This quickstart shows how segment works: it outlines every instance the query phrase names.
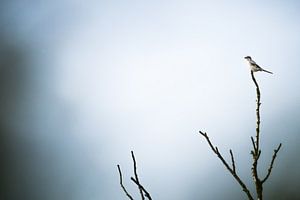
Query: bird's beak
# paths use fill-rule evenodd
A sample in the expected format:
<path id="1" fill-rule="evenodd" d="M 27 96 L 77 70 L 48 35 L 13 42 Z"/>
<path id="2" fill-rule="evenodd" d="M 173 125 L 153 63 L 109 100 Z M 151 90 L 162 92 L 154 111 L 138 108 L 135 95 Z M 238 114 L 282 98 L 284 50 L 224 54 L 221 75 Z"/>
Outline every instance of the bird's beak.
<path id="1" fill-rule="evenodd" d="M 247 57 L 244 57 L 244 59 L 247 59 Z"/>

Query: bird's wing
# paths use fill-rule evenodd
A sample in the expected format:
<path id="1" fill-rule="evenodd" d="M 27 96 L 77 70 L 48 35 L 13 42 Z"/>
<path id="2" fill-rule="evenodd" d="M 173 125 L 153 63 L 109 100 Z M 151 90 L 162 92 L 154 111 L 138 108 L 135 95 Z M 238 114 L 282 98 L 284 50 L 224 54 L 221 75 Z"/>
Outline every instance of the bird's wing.
<path id="1" fill-rule="evenodd" d="M 250 64 L 258 68 L 259 68 L 263 69 L 254 61 L 252 60 L 251 59 Z"/>
<path id="2" fill-rule="evenodd" d="M 255 65 L 257 65 L 255 61 L 251 60 L 250 61 L 249 60 L 250 64 Z"/>

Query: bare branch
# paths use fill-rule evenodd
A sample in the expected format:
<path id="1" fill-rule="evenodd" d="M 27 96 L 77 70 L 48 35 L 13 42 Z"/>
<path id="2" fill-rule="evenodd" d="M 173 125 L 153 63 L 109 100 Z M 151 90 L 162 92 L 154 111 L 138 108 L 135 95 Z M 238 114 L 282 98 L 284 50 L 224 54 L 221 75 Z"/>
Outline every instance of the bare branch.
<path id="1" fill-rule="evenodd" d="M 136 180 L 132 177 L 131 176 L 131 180 L 140 188 L 141 188 L 141 189 L 145 194 L 145 195 L 149 200 L 153 200 L 152 199 L 150 195 L 146 189 Z"/>
<path id="2" fill-rule="evenodd" d="M 255 144 L 254 139 L 251 135 L 252 146 L 253 145 L 254 152 L 256 152 L 256 145 Z"/>
<path id="3" fill-rule="evenodd" d="M 131 180 L 138 186 L 141 196 L 142 200 L 145 200 L 145 196 L 146 198 L 147 196 L 148 200 L 152 200 L 152 199 L 149 193 L 141 184 L 139 181 L 137 171 L 137 169 L 135 157 L 133 151 L 131 151 L 131 154 L 134 166 L 134 174 L 135 178 L 131 177 Z M 119 165 L 117 165 L 120 177 L 120 184 L 123 190 L 127 196 L 130 200 L 134 200 L 133 198 L 127 191 L 123 184 L 122 179 L 122 173 Z"/>
<path id="4" fill-rule="evenodd" d="M 213 152 L 217 154 L 218 152 L 218 151 L 217 147 L 214 147 L 210 141 L 209 137 L 208 137 L 207 133 L 199 131 L 199 133 L 205 137 L 207 141 Z"/>
<path id="5" fill-rule="evenodd" d="M 277 154 L 279 151 L 282 145 L 281 142 L 278 147 L 276 147 L 278 148 L 274 150 L 274 155 L 273 153 L 272 159 L 270 165 L 268 169 L 268 172 L 266 176 L 262 181 L 263 184 L 269 177 L 272 171 L 273 165 L 276 158 Z"/>
<path id="6" fill-rule="evenodd" d="M 235 162 L 232 150 L 230 149 L 231 160 L 232 162 L 232 167 L 233 173 L 235 173 L 236 175 Z"/>
<path id="7" fill-rule="evenodd" d="M 257 160 L 259 159 L 261 154 L 261 150 L 258 151 Z"/>
<path id="8" fill-rule="evenodd" d="M 259 146 L 260 130 L 260 104 L 261 106 L 260 99 L 260 91 L 259 86 L 255 78 L 253 71 L 251 71 L 251 76 L 254 83 L 256 87 L 257 98 L 256 103 L 257 103 L 256 108 L 256 121 L 257 119 L 256 124 L 257 124 L 256 127 L 256 138 L 255 153 L 258 154 Z"/>
<path id="9" fill-rule="evenodd" d="M 118 170 L 120 179 L 120 184 L 123 190 L 127 196 L 130 200 L 134 200 L 132 196 L 128 193 L 124 185 L 123 184 L 122 177 L 122 173 L 119 165 L 117 165 Z"/>
<path id="10" fill-rule="evenodd" d="M 255 72 L 251 71 L 251 76 L 256 88 L 256 98 L 257 96 L 256 103 L 256 134 L 255 139 L 251 135 L 251 140 L 253 148 L 251 151 L 251 153 L 253 160 L 252 166 L 251 168 L 252 176 L 256 189 L 257 200 L 262 200 L 263 198 L 263 184 L 269 177 L 271 173 L 275 159 L 276 159 L 277 154 L 281 147 L 281 142 L 277 149 L 274 150 L 274 152 L 267 174 L 265 178 L 261 180 L 258 175 L 258 161 L 261 155 L 260 142 L 260 105 L 261 107 L 260 96 L 261 96 L 259 86 L 255 78 L 254 73 Z M 221 161 L 226 168 L 232 175 L 240 185 L 243 189 L 243 190 L 246 194 L 249 200 L 254 200 L 250 192 L 246 186 L 239 177 L 236 172 L 236 169 L 234 157 L 232 150 L 230 149 L 231 162 L 231 166 L 227 163 L 219 151 L 217 147 L 212 144 L 207 134 L 203 132 L 200 131 L 200 134 L 205 138 L 213 152 L 214 152 Z"/>
<path id="11" fill-rule="evenodd" d="M 258 158 L 256 154 L 253 154 L 253 161 L 251 171 L 252 169 L 252 174 L 255 185 L 256 187 L 258 197 L 260 193 L 259 191 L 262 191 L 262 186 L 260 178 L 259 180 L 257 169 L 258 161 L 257 157 Z M 257 198 L 260 200 L 261 200 L 261 198 Z"/>
<path id="12" fill-rule="evenodd" d="M 247 187 L 236 173 L 235 171 L 235 167 L 234 166 L 234 171 L 225 160 L 219 151 L 217 147 L 214 148 L 214 147 L 209 138 L 207 134 L 204 132 L 199 131 L 200 134 L 205 137 L 205 138 L 212 150 L 217 156 L 221 161 L 226 168 L 232 175 L 242 188 L 242 189 L 246 194 L 249 200 L 254 200 L 248 188 Z M 232 156 L 233 158 L 233 153 Z"/>
<path id="13" fill-rule="evenodd" d="M 137 171 L 136 163 L 133 151 L 131 151 L 132 158 L 134 166 L 134 171 L 135 179 L 137 183 L 140 193 L 142 200 L 145 200 L 144 193 L 143 195 L 143 190 L 140 183 L 139 182 Z"/>
<path id="14" fill-rule="evenodd" d="M 251 76 L 254 83 L 256 87 L 256 97 L 257 95 L 256 103 L 256 137 L 255 144 L 252 136 L 251 139 L 253 146 L 253 159 L 252 170 L 252 174 L 256 189 L 257 198 L 258 200 L 262 200 L 263 194 L 262 196 L 263 186 L 261 181 L 259 178 L 257 170 L 258 162 L 261 152 L 259 144 L 260 136 L 260 104 L 261 106 L 260 99 L 260 91 L 259 86 L 255 78 L 254 73 L 255 72 L 251 71 Z"/>

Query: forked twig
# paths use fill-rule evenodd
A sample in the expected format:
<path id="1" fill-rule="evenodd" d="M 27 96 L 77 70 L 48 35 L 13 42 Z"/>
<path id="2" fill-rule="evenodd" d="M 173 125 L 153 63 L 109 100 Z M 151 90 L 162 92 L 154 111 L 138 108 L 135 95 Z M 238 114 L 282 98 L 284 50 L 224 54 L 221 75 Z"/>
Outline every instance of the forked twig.
<path id="1" fill-rule="evenodd" d="M 142 190 L 145 194 L 145 198 L 146 197 L 150 200 L 152 200 L 151 196 L 147 190 L 137 181 L 132 177 L 131 178 L 131 179 L 138 187 L 142 189 Z"/>
<path id="2" fill-rule="evenodd" d="M 260 143 L 259 138 L 260 140 L 260 122 L 261 124 L 260 117 L 260 104 L 261 106 L 260 97 L 261 96 L 259 86 L 255 78 L 253 71 L 251 71 L 251 76 L 254 83 L 256 87 L 256 94 L 257 98 L 256 103 L 256 139 L 255 143 L 253 137 L 251 137 L 251 140 L 253 145 L 253 149 L 251 152 L 253 159 L 252 170 L 252 174 L 253 178 L 256 188 L 257 200 L 262 200 L 263 198 L 263 184 L 269 177 L 271 173 L 276 156 L 281 147 L 281 142 L 277 149 L 274 150 L 274 153 L 266 176 L 262 181 L 259 177 L 258 174 L 258 170 L 257 168 L 259 159 L 261 154 Z"/>
<path id="3" fill-rule="evenodd" d="M 251 72 L 251 76 L 254 83 L 256 87 L 256 98 L 257 96 L 256 103 L 256 135 L 255 139 L 251 135 L 251 140 L 253 148 L 253 150 L 251 150 L 253 161 L 251 169 L 252 173 L 252 177 L 255 184 L 256 190 L 257 200 L 262 200 L 263 198 L 263 184 L 269 177 L 272 171 L 273 167 L 277 154 L 279 151 L 282 145 L 280 142 L 279 146 L 274 151 L 271 162 L 269 166 L 268 171 L 265 177 L 261 180 L 258 175 L 258 161 L 260 157 L 261 153 L 260 144 L 260 104 L 261 106 L 260 99 L 260 91 L 259 86 L 254 76 L 254 74 L 252 70 Z M 206 133 L 200 131 L 200 134 L 205 137 L 205 138 L 213 152 L 214 152 L 221 161 L 226 168 L 240 185 L 247 196 L 249 200 L 254 200 L 248 188 L 247 187 L 236 173 L 236 167 L 233 153 L 231 149 L 230 148 L 231 164 L 231 168 L 229 165 L 223 157 L 219 151 L 217 147 L 214 147 Z"/>
<path id="4" fill-rule="evenodd" d="M 137 186 L 139 190 L 141 197 L 142 200 L 145 200 L 145 196 L 148 200 L 152 200 L 150 193 L 149 193 L 139 181 L 137 170 L 137 167 L 135 157 L 133 151 L 131 151 L 131 154 L 133 162 L 134 174 L 135 178 L 133 177 L 131 177 L 131 179 Z M 120 180 L 120 184 L 123 190 L 126 195 L 130 200 L 134 200 L 132 196 L 128 193 L 124 185 L 123 184 L 122 177 L 122 173 L 119 165 L 117 165 L 119 173 Z"/>
<path id="5" fill-rule="evenodd" d="M 232 169 L 223 157 L 219 151 L 217 147 L 214 147 L 209 138 L 206 132 L 199 131 L 200 134 L 205 137 L 205 138 L 212 150 L 217 156 L 221 161 L 226 168 L 232 175 L 242 188 L 242 189 L 246 194 L 249 200 L 254 200 L 248 188 L 247 187 L 238 175 L 237 175 L 235 167 L 235 163 L 232 151 L 231 149 L 230 151 L 232 163 Z"/>
<path id="6" fill-rule="evenodd" d="M 142 200 L 145 200 L 144 193 L 143 195 L 143 190 L 140 183 L 139 184 L 139 180 L 137 172 L 136 162 L 133 151 L 131 151 L 131 154 L 134 166 L 134 170 L 135 180 L 139 189 L 141 197 Z"/>

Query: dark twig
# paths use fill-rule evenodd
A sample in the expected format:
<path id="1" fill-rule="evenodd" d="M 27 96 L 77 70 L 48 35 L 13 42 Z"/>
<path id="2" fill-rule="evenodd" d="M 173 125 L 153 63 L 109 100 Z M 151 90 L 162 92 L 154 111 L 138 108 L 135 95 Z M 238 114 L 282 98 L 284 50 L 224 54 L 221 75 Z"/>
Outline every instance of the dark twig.
<path id="1" fill-rule="evenodd" d="M 242 189 L 246 194 L 249 200 L 254 200 L 248 188 L 247 187 L 236 173 L 235 169 L 235 166 L 232 151 L 230 150 L 232 158 L 233 166 L 234 166 L 232 169 L 229 165 L 225 160 L 219 151 L 218 148 L 213 146 L 207 134 L 207 133 L 199 131 L 200 134 L 205 137 L 205 138 L 212 150 L 217 156 L 221 161 L 226 168 L 232 175 L 242 188 Z"/>
<path id="2" fill-rule="evenodd" d="M 262 181 L 263 184 L 269 177 L 271 173 L 273 166 L 275 160 L 278 152 L 280 149 L 282 145 L 281 142 L 278 147 L 276 147 L 278 148 L 274 150 L 274 155 L 273 153 L 272 159 L 270 165 L 268 169 L 268 172 L 266 176 Z"/>
<path id="3" fill-rule="evenodd" d="M 131 176 L 131 180 L 140 188 L 141 188 L 141 189 L 145 194 L 145 198 L 146 196 L 149 200 L 153 200 L 152 199 L 150 195 L 146 189 L 136 180 L 132 177 Z"/>
<path id="4" fill-rule="evenodd" d="M 128 193 L 124 185 L 123 184 L 122 177 L 122 173 L 119 165 L 117 165 L 118 170 L 120 179 L 120 184 L 123 190 L 127 196 L 130 200 L 134 200 L 132 196 Z"/>
<path id="5" fill-rule="evenodd" d="M 256 152 L 256 145 L 255 144 L 254 139 L 251 135 L 252 146 L 253 145 L 254 152 Z"/>
<path id="6" fill-rule="evenodd" d="M 147 200 L 152 200 L 152 199 L 149 193 L 143 186 L 139 181 L 137 171 L 137 167 L 135 157 L 133 151 L 131 151 L 132 161 L 133 159 L 134 174 L 135 178 L 131 177 L 131 179 L 137 186 L 139 190 L 141 197 L 142 200 L 145 200 L 145 197 L 149 199 Z M 123 184 L 122 179 L 122 173 L 119 165 L 117 165 L 120 177 L 120 184 L 123 190 L 127 196 L 130 200 L 134 200 L 133 198 L 127 191 Z"/>
<path id="7" fill-rule="evenodd" d="M 140 183 L 139 184 L 139 180 L 137 172 L 136 162 L 133 151 L 131 151 L 131 154 L 134 166 L 134 171 L 135 179 L 137 183 L 140 193 L 141 197 L 142 200 L 145 200 L 144 193 L 143 195 L 143 190 Z"/>
<path id="8" fill-rule="evenodd" d="M 232 164 L 232 169 L 234 173 L 236 173 L 235 164 L 235 162 L 232 150 L 230 148 L 230 152 Z"/>

